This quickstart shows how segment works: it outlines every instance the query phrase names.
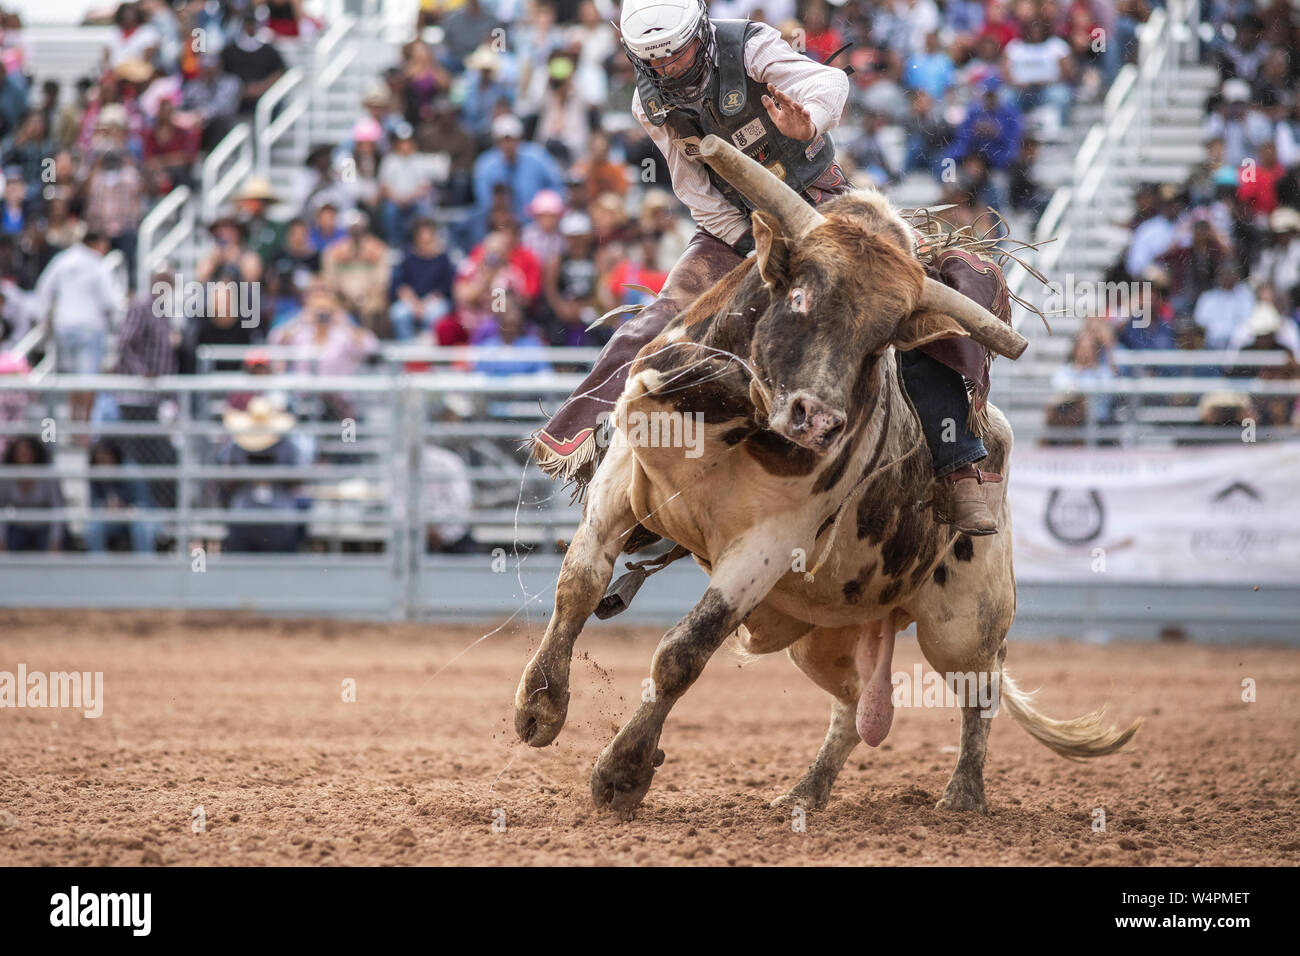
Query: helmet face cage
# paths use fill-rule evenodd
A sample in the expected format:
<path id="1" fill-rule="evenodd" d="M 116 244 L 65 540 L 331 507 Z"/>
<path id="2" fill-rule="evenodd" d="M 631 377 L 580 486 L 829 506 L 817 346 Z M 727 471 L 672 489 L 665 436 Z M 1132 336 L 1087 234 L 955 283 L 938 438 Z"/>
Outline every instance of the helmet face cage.
<path id="1" fill-rule="evenodd" d="M 680 105 L 692 103 L 702 95 L 709 81 L 715 54 L 714 36 L 707 14 L 702 11 L 698 26 L 691 41 L 698 41 L 694 53 L 689 53 L 692 43 L 688 43 L 664 65 L 675 65 L 682 57 L 693 56 L 693 62 L 676 76 L 663 76 L 650 67 L 649 63 L 637 56 L 624 43 L 624 51 L 639 75 L 647 77 L 669 103 Z"/>

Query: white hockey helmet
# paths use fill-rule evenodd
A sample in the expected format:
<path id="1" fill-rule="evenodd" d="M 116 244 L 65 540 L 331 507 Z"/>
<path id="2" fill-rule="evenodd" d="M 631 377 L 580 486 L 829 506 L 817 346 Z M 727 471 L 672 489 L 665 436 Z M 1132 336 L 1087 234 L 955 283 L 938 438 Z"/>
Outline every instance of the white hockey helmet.
<path id="1" fill-rule="evenodd" d="M 623 0 L 620 27 L 625 52 L 639 74 L 648 77 L 668 100 L 684 103 L 698 99 L 709 80 L 714 59 L 713 33 L 704 0 Z M 657 70 L 650 66 L 651 59 L 661 61 Z M 679 64 L 677 56 L 690 58 Z"/>

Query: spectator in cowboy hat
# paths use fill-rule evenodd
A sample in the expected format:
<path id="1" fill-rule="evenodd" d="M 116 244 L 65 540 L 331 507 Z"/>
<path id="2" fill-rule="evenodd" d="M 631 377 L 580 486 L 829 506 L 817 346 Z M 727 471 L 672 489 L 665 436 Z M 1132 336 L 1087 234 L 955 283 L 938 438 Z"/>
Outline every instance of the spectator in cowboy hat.
<path id="1" fill-rule="evenodd" d="M 669 193 L 659 190 L 651 190 L 646 194 L 639 211 L 638 225 L 641 231 L 650 233 L 658 237 L 657 261 L 663 263 L 674 263 L 680 258 L 695 231 L 693 222 L 680 215 L 677 202 Z"/>
<path id="2" fill-rule="evenodd" d="M 1287 317 L 1300 308 L 1300 212 L 1290 207 L 1282 206 L 1275 210 L 1269 218 L 1270 243 L 1263 251 L 1252 272 L 1251 280 L 1272 288 L 1277 308 Z"/>
<path id="3" fill-rule="evenodd" d="M 139 224 L 144 212 L 144 177 L 134 154 L 127 144 L 127 110 L 120 104 L 107 104 L 99 113 L 96 147 L 87 178 L 85 216 L 88 229 L 107 236 L 113 249 L 120 250 L 127 260 L 128 274 L 133 280 L 136 243 Z"/>
<path id="4" fill-rule="evenodd" d="M 232 200 L 248 237 L 248 248 L 259 256 L 265 264 L 282 245 L 284 240 L 284 228 L 267 217 L 269 207 L 279 202 L 269 179 L 255 174 L 247 180 Z"/>
<path id="5" fill-rule="evenodd" d="M 441 96 L 434 100 L 429 118 L 416 128 L 416 138 L 420 151 L 428 153 L 444 153 L 450 160 L 447 182 L 439 187 L 439 200 L 442 205 L 461 206 L 472 202 L 472 172 L 478 149 L 475 139 L 462 122 L 449 97 Z"/>
<path id="6" fill-rule="evenodd" d="M 1300 329 L 1290 316 L 1282 316 L 1273 299 L 1274 294 L 1271 287 L 1265 286 L 1257 290 L 1255 307 L 1252 311 L 1247 322 L 1238 328 L 1228 343 L 1228 348 L 1256 351 L 1285 349 L 1293 363 L 1300 358 Z"/>
<path id="7" fill-rule="evenodd" d="M 217 277 L 218 273 L 229 274 L 226 278 L 247 282 L 255 282 L 261 279 L 263 271 L 262 259 L 248 247 L 249 234 L 247 225 L 229 212 L 220 215 L 209 225 L 209 233 L 214 243 L 213 247 L 199 262 L 195 271 L 195 279 L 200 282 L 207 282 Z"/>
<path id="8" fill-rule="evenodd" d="M 235 467 L 258 465 L 280 468 L 291 467 L 299 463 L 298 454 L 289 436 L 296 422 L 293 414 L 279 407 L 267 396 L 256 396 L 249 400 L 247 410 L 227 409 L 223 416 L 223 425 L 229 435 L 228 441 L 218 454 L 218 463 Z M 266 510 L 292 510 L 299 507 L 297 483 L 283 480 L 267 481 L 242 480 L 226 484 L 226 506 L 232 514 L 248 514 Z M 241 524 L 233 521 L 229 524 L 225 549 L 232 552 L 284 552 L 297 550 L 303 537 L 303 526 L 299 523 L 277 523 Z"/>
<path id="9" fill-rule="evenodd" d="M 1257 419 L 1257 412 L 1249 396 L 1231 391 L 1213 391 L 1205 394 L 1198 403 L 1198 419 L 1200 424 L 1216 426 L 1231 426 L 1240 427 L 1244 419 Z"/>
<path id="10" fill-rule="evenodd" d="M 481 140 L 487 140 L 491 132 L 490 128 L 498 106 L 504 104 L 507 108 L 515 99 L 515 89 L 504 75 L 504 60 L 501 54 L 486 46 L 482 46 L 472 54 L 466 65 L 466 81 L 464 85 L 460 117 L 466 129 Z"/>

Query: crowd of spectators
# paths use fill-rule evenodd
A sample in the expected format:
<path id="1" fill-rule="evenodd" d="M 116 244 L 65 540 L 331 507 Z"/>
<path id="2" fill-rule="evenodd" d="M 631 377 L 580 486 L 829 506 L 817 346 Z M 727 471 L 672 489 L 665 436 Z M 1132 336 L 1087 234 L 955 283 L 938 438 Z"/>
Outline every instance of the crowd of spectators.
<path id="1" fill-rule="evenodd" d="M 1300 61 L 1290 53 L 1300 42 L 1300 16 L 1288 3 L 1249 3 L 1214 0 L 1207 7 L 1214 33 L 1208 52 L 1222 79 L 1204 106 L 1205 158 L 1182 183 L 1143 183 L 1135 192 L 1131 239 L 1123 255 L 1105 277 L 1112 288 L 1132 288 L 1136 293 L 1127 304 L 1100 310 L 1083 325 L 1070 363 L 1057 374 L 1057 386 L 1067 392 L 1083 383 L 1129 375 L 1239 376 L 1272 380 L 1300 380 L 1300 140 Z M 1294 396 L 1256 397 L 1233 391 L 1155 400 L 1199 403 L 1198 421 L 1215 424 L 1247 419 L 1263 426 L 1300 425 L 1300 408 Z M 1115 364 L 1117 348 L 1132 350 L 1206 349 L 1234 353 L 1236 360 L 1158 367 Z M 1049 409 L 1049 419 L 1064 425 L 1084 413 L 1076 401 Z M 1110 422 L 1119 410 L 1115 401 L 1095 396 L 1092 412 L 1097 421 Z M 1264 353 L 1262 368 L 1251 353 Z"/>
<path id="2" fill-rule="evenodd" d="M 311 144 L 297 187 L 283 195 L 258 176 L 244 182 L 201 239 L 205 250 L 192 276 L 165 265 L 147 289 L 122 290 L 107 279 L 106 256 L 116 249 L 134 277 L 138 227 L 150 207 L 178 185 L 195 185 L 197 164 L 285 73 L 292 44 L 307 44 L 328 25 L 304 16 L 298 0 L 134 0 L 119 5 L 101 67 L 69 91 L 43 79 L 26 54 L 17 17 L 0 15 L 0 350 L 40 322 L 52 327 L 60 371 L 153 375 L 201 371 L 200 345 L 299 345 L 316 356 L 309 367 L 328 374 L 354 372 L 386 341 L 514 346 L 599 346 L 617 320 L 591 330 L 591 321 L 618 306 L 642 303 L 659 290 L 694 228 L 670 190 L 666 163 L 629 112 L 636 77 L 618 42 L 613 0 L 469 0 L 422 3 L 411 38 L 365 92 L 343 141 Z M 1073 104 L 1098 100 L 1135 49 L 1135 33 L 1152 8 L 1142 0 L 713 0 L 712 16 L 759 18 L 778 27 L 795 48 L 820 61 L 852 43 L 834 62 L 851 68 L 849 106 L 834 136 L 840 161 L 853 180 L 888 187 L 906 176 L 929 177 L 954 226 L 986 222 L 989 207 L 1037 218 L 1049 198 L 1033 177 L 1038 143 L 1065 136 Z M 1271 222 L 1285 228 L 1287 175 L 1299 146 L 1293 65 L 1284 54 L 1287 4 L 1274 4 L 1255 41 L 1249 38 L 1255 3 L 1211 2 L 1221 30 L 1215 48 L 1229 81 L 1210 109 L 1211 169 L 1170 196 L 1156 188 L 1139 202 L 1133 273 L 1166 268 L 1172 296 L 1194 317 L 1209 255 L 1234 257 L 1243 281 L 1267 270 L 1276 288 L 1295 267 L 1295 231 L 1271 233 Z M 88 394 L 73 396 L 73 418 L 158 419 L 148 394 L 113 401 Z M 1176 254 L 1191 209 L 1204 207 L 1215 234 L 1180 257 Z M 1256 145 L 1265 129 L 1277 153 L 1259 149 L 1252 179 L 1226 191 L 1224 178 Z M 543 371 L 557 364 L 524 356 L 473 365 L 486 375 Z M 231 282 L 258 289 L 254 322 L 248 315 Z M 1208 284 L 1239 310 L 1234 286 L 1216 271 Z M 194 309 L 175 280 L 211 285 Z M 165 449 L 114 448 L 129 462 Z M 1098 346 L 1103 351 L 1124 332 L 1114 320 Z M 1276 289 L 1279 311 L 1294 308 L 1291 288 Z M 1214 308 L 1216 332 L 1226 310 Z"/>
<path id="3" fill-rule="evenodd" d="M 229 308 L 214 302 L 175 320 L 176 368 L 190 371 L 197 345 L 301 339 L 292 323 L 320 279 L 352 321 L 381 341 L 601 345 L 611 330 L 586 328 L 596 316 L 657 291 L 693 228 L 671 196 L 665 162 L 629 113 L 634 74 L 617 41 L 613 0 L 534 0 L 524 3 L 423 4 L 412 40 L 401 45 L 399 62 L 376 76 L 344 141 L 314 144 L 294 195 L 278 195 L 262 180 L 248 182 L 210 229 L 212 249 L 190 280 L 261 282 L 263 315 L 258 323 L 230 322 Z M 0 156 L 5 178 L 0 216 L 0 285 L 11 340 L 51 313 L 62 368 L 82 372 L 101 369 L 115 329 L 116 291 L 87 275 L 74 316 L 42 274 L 84 275 L 94 258 L 119 249 L 133 277 L 138 223 L 153 203 L 179 184 L 193 184 L 196 162 L 251 111 L 287 68 L 282 46 L 307 42 L 326 25 L 305 18 L 298 3 L 141 0 L 118 6 L 101 71 L 68 92 L 38 78 L 23 56 L 20 23 L 6 17 L 4 82 L 0 86 Z M 843 163 L 855 177 L 885 185 L 913 172 L 934 176 L 958 225 L 978 219 L 989 206 L 1038 214 L 1047 200 L 1033 180 L 1034 128 L 1051 135 L 1074 100 L 1097 97 L 1120 66 L 1145 6 L 1108 0 L 895 0 L 891 2 L 803 0 L 721 0 L 710 5 L 714 17 L 757 17 L 777 25 L 796 48 L 819 60 L 852 42 L 836 63 L 853 67 L 850 103 L 836 138 Z M 497 363 L 485 371 L 518 371 L 513 363 Z M 349 355 L 356 343 L 334 336 Z"/>

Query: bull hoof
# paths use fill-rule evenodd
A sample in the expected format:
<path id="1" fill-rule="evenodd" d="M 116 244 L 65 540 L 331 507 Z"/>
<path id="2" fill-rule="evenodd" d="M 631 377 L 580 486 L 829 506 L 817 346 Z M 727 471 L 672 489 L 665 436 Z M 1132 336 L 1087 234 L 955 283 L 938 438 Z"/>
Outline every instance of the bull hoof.
<path id="1" fill-rule="evenodd" d="M 821 787 L 815 784 L 806 784 L 802 782 L 787 793 L 771 801 L 770 806 L 777 809 L 790 809 L 801 808 L 806 811 L 819 811 L 825 809 L 829 802 L 830 794 L 830 786 Z"/>
<path id="2" fill-rule="evenodd" d="M 567 688 L 562 690 L 538 681 L 541 685 L 530 691 L 526 690 L 532 682 L 526 674 L 517 694 L 515 713 L 515 729 L 520 740 L 533 747 L 544 747 L 553 742 L 565 724 L 569 699 Z"/>
<path id="3" fill-rule="evenodd" d="M 593 800 L 597 809 L 609 809 L 622 820 L 631 820 L 651 785 L 655 768 L 662 764 L 664 757 L 663 751 L 656 749 L 647 757 L 635 754 L 619 754 L 615 752 L 616 740 L 606 747 L 598 759 L 593 769 L 591 780 Z"/>
<path id="4" fill-rule="evenodd" d="M 963 790 L 955 792 L 946 792 L 936 805 L 936 809 L 957 812 L 975 812 L 988 816 L 988 806 L 984 795 Z"/>

